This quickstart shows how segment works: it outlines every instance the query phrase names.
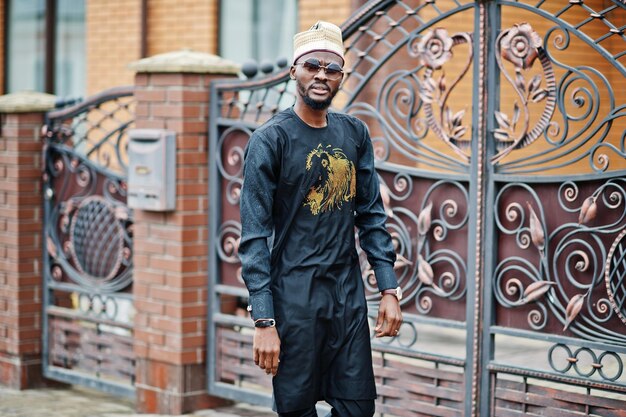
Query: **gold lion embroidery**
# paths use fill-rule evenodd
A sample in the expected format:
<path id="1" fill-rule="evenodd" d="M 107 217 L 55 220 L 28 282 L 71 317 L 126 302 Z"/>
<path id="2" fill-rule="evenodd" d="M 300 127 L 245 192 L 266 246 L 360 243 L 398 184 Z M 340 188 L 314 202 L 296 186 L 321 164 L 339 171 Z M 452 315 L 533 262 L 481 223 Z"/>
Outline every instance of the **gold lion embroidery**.
<path id="1" fill-rule="evenodd" d="M 304 203 L 304 206 L 309 206 L 312 213 L 314 215 L 335 209 L 341 209 L 344 202 L 348 202 L 353 199 L 356 193 L 356 177 L 354 165 L 346 156 L 342 150 L 338 148 L 331 148 L 330 144 L 324 148 L 320 143 L 318 147 L 309 153 L 306 160 L 306 170 L 310 171 L 315 164 L 319 164 L 321 167 L 318 179 L 318 183 L 311 188 Z"/>

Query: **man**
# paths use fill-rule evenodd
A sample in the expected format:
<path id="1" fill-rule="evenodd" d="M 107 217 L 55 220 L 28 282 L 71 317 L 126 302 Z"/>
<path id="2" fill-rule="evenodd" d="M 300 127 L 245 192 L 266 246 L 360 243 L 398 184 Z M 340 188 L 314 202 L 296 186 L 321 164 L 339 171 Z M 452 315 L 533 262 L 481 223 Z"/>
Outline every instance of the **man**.
<path id="1" fill-rule="evenodd" d="M 371 417 L 374 413 L 375 390 L 365 295 L 355 244 L 355 225 L 359 231 L 359 240 L 375 273 L 382 296 L 375 331 L 377 337 L 396 336 L 402 321 L 399 303 L 401 297 L 393 268 L 395 256 L 391 238 L 385 227 L 386 216 L 381 201 L 371 141 L 365 124 L 352 116 L 327 111 L 343 79 L 344 50 L 340 28 L 327 22 L 319 22 L 309 30 L 295 35 L 293 64 L 289 73 L 298 85 L 295 106 L 278 114 L 253 133 L 246 150 L 241 205 L 242 235 L 239 248 L 243 277 L 250 294 L 249 309 L 256 326 L 253 347 L 255 363 L 273 377 L 275 408 L 281 417 L 316 416 L 315 405 L 318 400 L 326 400 L 333 408 L 331 415 L 345 417 Z"/>

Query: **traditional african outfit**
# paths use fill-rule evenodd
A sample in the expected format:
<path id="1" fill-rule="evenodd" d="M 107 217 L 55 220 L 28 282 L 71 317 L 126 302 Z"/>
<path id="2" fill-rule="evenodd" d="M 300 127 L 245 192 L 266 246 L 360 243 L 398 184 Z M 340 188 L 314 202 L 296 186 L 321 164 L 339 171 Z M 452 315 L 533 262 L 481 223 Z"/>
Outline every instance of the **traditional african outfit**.
<path id="1" fill-rule="evenodd" d="M 253 133 L 246 150 L 241 205 L 242 233 L 239 250 L 243 277 L 250 294 L 252 319 L 275 318 L 281 346 L 279 369 L 273 380 L 275 404 L 279 413 L 303 409 L 322 399 L 370 400 L 376 397 L 365 295 L 355 244 L 355 225 L 359 231 L 359 240 L 375 273 L 379 289 L 396 288 L 397 282 L 393 268 L 395 256 L 390 235 L 385 227 L 386 216 L 381 200 L 371 141 L 365 123 L 347 114 L 328 112 L 326 128 L 314 128 L 308 125 L 291 108 L 281 112 Z"/>

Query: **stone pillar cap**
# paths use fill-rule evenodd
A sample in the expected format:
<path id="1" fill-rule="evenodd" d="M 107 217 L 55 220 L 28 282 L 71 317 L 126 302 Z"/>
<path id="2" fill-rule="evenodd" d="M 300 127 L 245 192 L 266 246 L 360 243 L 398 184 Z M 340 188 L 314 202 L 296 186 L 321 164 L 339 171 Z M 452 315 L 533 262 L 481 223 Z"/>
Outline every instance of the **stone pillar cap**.
<path id="1" fill-rule="evenodd" d="M 209 53 L 199 52 L 193 51 L 189 49 L 185 49 L 177 51 L 169 52 L 152 56 L 130 63 L 129 68 L 139 73 L 199 73 L 212 74 L 235 75 L 240 72 L 240 65 L 234 62 Z"/>
<path id="2" fill-rule="evenodd" d="M 23 91 L 0 96 L 0 113 L 18 113 L 45 112 L 54 109 L 57 96 L 49 94 L 31 91 Z"/>

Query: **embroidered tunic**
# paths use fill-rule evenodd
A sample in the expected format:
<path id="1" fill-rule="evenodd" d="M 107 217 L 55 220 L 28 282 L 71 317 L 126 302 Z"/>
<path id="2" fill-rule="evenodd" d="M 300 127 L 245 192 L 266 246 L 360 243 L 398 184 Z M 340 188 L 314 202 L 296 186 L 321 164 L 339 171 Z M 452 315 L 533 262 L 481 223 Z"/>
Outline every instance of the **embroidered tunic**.
<path id="1" fill-rule="evenodd" d="M 373 375 L 366 302 L 355 244 L 355 225 L 359 232 L 359 241 L 375 273 L 379 290 L 397 287 L 397 282 L 393 268 L 395 256 L 390 235 L 385 227 L 386 215 L 381 201 L 371 141 L 365 124 L 354 117 L 340 113 L 328 112 L 326 128 L 314 128 L 306 125 L 291 108 L 281 112 L 253 133 L 246 149 L 241 204 L 242 235 L 239 250 L 243 277 L 250 294 L 252 319 L 275 318 L 281 343 L 280 365 L 273 380 L 275 401 L 279 413 L 302 409 L 324 398 L 371 399 L 376 397 Z"/>

